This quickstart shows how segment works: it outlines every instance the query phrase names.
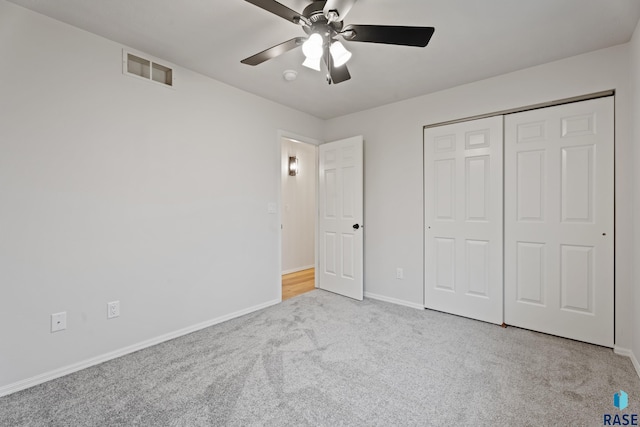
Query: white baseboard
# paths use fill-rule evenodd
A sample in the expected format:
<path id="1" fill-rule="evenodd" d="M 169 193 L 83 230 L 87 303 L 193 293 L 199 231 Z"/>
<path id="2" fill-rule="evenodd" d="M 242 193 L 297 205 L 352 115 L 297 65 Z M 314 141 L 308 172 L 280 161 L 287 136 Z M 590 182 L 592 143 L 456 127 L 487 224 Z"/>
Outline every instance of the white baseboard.
<path id="1" fill-rule="evenodd" d="M 23 380 L 1 387 L 0 388 L 0 397 L 5 396 L 72 373 L 143 349 L 192 333 L 197 331 L 271 306 L 280 303 L 280 299 L 274 300 L 203 322 L 172 332 L 126 347 L 57 369 Z"/>
<path id="2" fill-rule="evenodd" d="M 378 300 L 395 304 L 417 309 L 424 310 L 424 306 L 423 305 L 410 302 L 394 298 L 388 297 L 381 295 L 375 294 L 368 292 L 364 292 L 364 297 Z"/>
<path id="3" fill-rule="evenodd" d="M 312 265 L 304 266 L 286 270 L 282 271 L 282 275 L 289 274 L 313 268 L 316 266 L 313 263 Z"/>
<path id="4" fill-rule="evenodd" d="M 640 377 L 640 364 L 638 360 L 632 350 L 624 348 L 618 347 L 614 347 L 614 353 L 615 353 L 622 356 L 626 356 L 630 358 L 633 365 L 639 377 Z"/>

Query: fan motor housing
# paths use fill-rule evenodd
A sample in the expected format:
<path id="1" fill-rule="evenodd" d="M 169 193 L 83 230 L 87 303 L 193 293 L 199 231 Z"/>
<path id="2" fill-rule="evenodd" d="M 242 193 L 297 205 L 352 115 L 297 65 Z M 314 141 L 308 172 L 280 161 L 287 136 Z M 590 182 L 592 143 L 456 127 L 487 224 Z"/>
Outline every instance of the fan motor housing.
<path id="1" fill-rule="evenodd" d="M 343 26 L 343 21 L 337 21 L 329 23 L 324 13 L 324 7 L 326 3 L 326 0 L 317 0 L 308 5 L 301 14 L 308 19 L 312 24 L 311 26 L 304 26 L 303 29 L 307 34 L 318 33 L 328 36 L 333 36 L 341 31 Z"/>

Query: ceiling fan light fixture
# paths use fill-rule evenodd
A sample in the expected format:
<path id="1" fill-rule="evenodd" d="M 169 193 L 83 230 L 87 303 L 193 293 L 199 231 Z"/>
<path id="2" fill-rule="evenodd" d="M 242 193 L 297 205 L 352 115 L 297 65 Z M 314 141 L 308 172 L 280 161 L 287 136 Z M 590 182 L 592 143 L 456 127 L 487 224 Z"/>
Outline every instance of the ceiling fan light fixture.
<path id="1" fill-rule="evenodd" d="M 278 0 L 245 0 L 248 2 L 270 13 L 302 27 L 307 36 L 297 37 L 271 47 L 242 60 L 241 63 L 254 66 L 279 56 L 296 48 L 301 47 L 305 56 L 304 66 L 319 71 L 326 70 L 327 83 L 336 84 L 352 79 L 346 63 L 352 55 L 337 38 L 350 42 L 371 43 L 419 47 L 426 47 L 435 31 L 434 27 L 403 26 L 395 25 L 345 25 L 344 19 L 357 0 L 304 0 L 307 5 L 301 13 L 287 7 Z M 326 63 L 326 67 L 320 63 Z"/>
<path id="2" fill-rule="evenodd" d="M 334 66 L 339 67 L 345 64 L 352 57 L 352 53 L 348 51 L 340 41 L 334 41 L 330 47 L 330 51 L 333 61 Z"/>
<path id="3" fill-rule="evenodd" d="M 321 35 L 317 33 L 312 33 L 309 37 L 302 45 L 302 49 L 304 54 L 307 59 L 318 59 L 322 57 L 323 53 L 323 45 L 324 41 Z"/>
<path id="4" fill-rule="evenodd" d="M 321 71 L 321 57 L 315 58 L 311 58 L 307 57 L 303 63 L 302 65 L 306 67 L 317 71 Z"/>

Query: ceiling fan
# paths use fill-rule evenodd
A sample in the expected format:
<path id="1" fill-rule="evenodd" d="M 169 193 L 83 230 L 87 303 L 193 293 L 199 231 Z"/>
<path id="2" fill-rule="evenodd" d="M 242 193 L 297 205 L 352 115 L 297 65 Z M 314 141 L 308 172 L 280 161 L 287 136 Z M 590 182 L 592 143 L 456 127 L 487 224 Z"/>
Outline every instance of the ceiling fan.
<path id="1" fill-rule="evenodd" d="M 429 42 L 435 29 L 432 27 L 393 26 L 381 25 L 344 25 L 343 20 L 357 0 L 314 0 L 300 14 L 274 0 L 246 0 L 246 1 L 302 27 L 309 37 L 296 37 L 242 60 L 242 63 L 254 66 L 301 46 L 306 58 L 303 65 L 321 72 L 321 63 L 324 62 L 327 72 L 327 82 L 337 84 L 352 78 L 345 64 L 352 55 L 336 37 L 340 36 L 347 41 L 377 43 L 421 47 L 425 47 Z"/>

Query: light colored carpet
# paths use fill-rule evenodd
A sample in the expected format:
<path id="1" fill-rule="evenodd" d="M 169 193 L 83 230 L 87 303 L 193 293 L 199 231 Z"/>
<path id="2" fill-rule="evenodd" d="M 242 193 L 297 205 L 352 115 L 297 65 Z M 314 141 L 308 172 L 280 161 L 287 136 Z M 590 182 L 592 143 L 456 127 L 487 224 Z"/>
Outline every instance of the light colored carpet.
<path id="1" fill-rule="evenodd" d="M 602 425 L 604 414 L 640 413 L 640 381 L 628 358 L 616 355 L 609 349 L 514 328 L 504 328 L 437 312 L 417 310 L 372 300 L 358 302 L 323 291 L 316 290 L 274 306 L 14 394 L 0 399 L 0 426 L 306 426 L 389 426 L 412 425 L 503 426 Z M 612 406 L 613 392 L 622 389 L 629 393 L 630 407 L 621 412 Z"/>

